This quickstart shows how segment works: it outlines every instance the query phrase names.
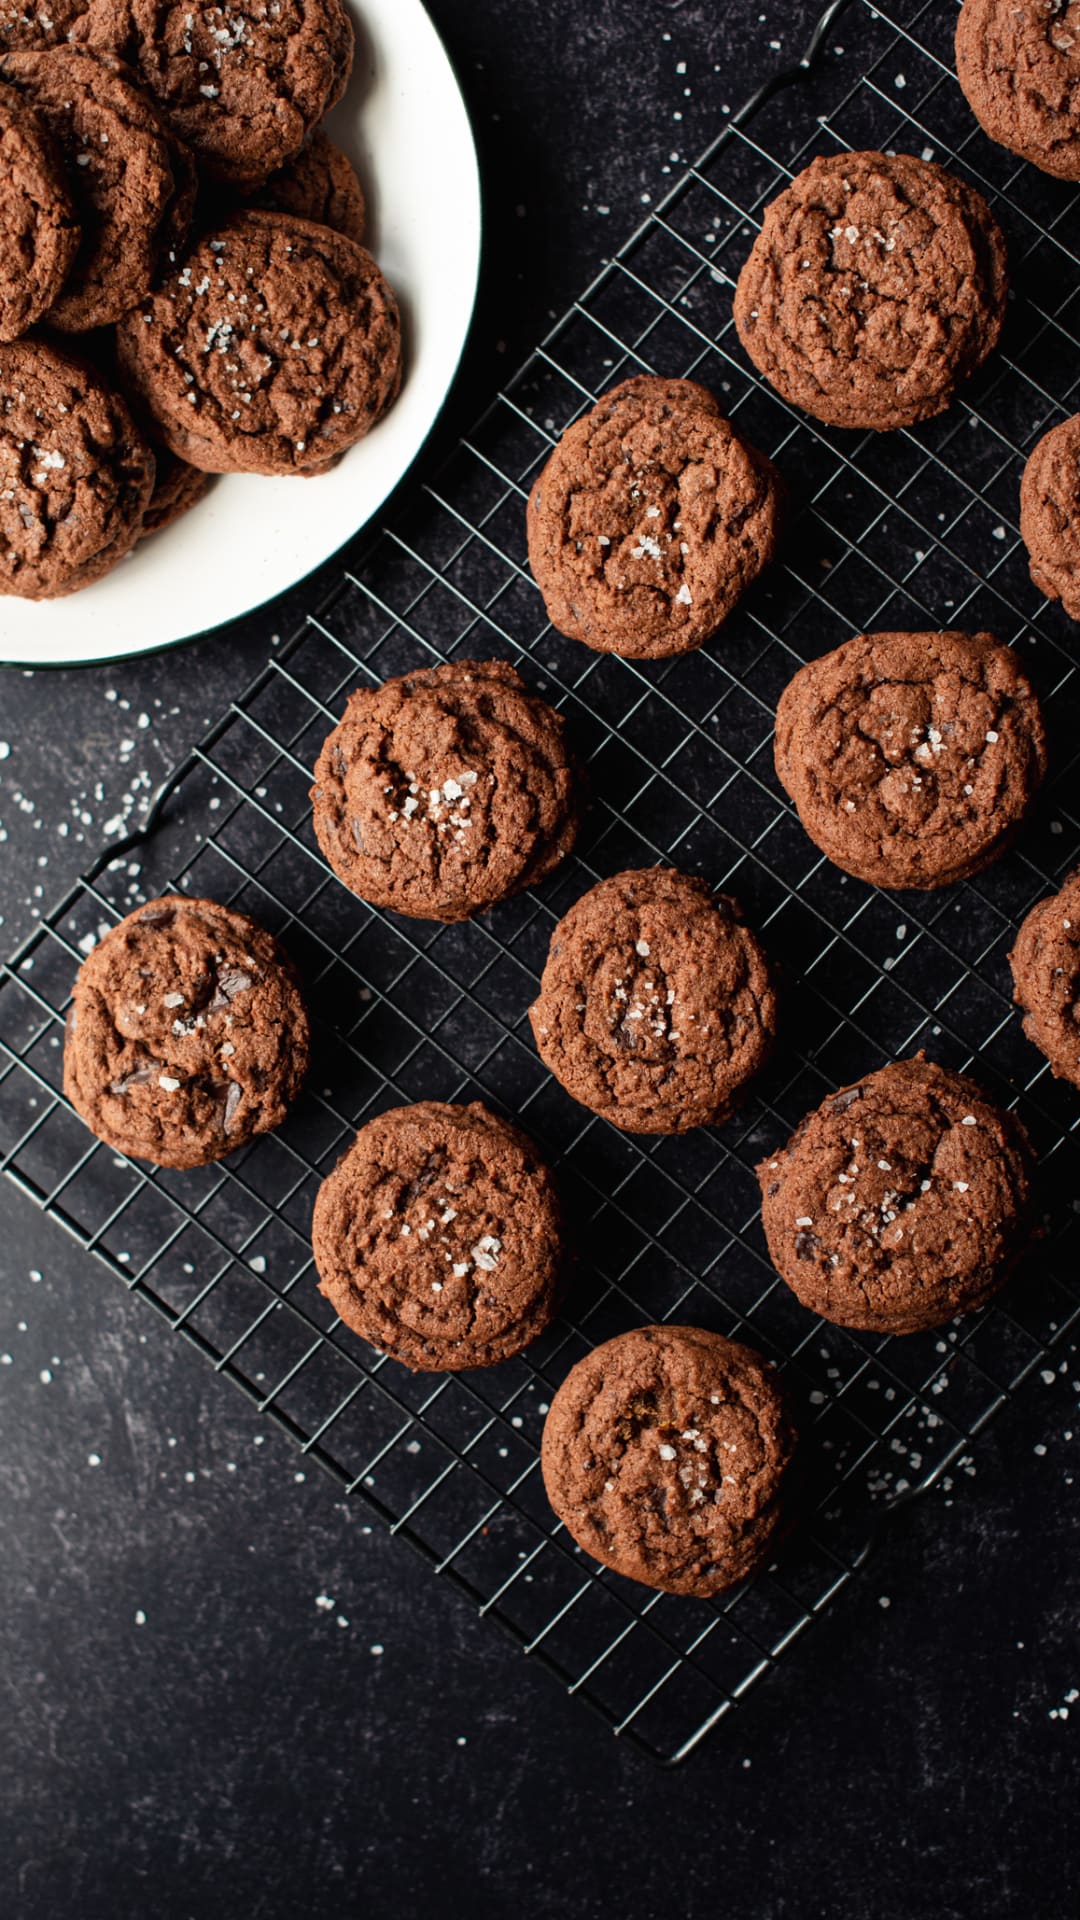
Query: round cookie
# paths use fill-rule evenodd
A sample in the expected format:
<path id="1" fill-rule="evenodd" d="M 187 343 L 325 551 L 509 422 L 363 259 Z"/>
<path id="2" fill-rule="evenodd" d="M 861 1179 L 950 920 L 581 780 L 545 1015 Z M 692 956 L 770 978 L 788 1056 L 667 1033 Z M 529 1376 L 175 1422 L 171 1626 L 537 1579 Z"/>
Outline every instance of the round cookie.
<path id="1" fill-rule="evenodd" d="M 973 113 L 992 139 L 1049 173 L 1068 180 L 1080 179 L 1080 13 L 1065 0 L 964 0 L 956 27 L 955 48 L 958 79 Z"/>
<path id="2" fill-rule="evenodd" d="M 351 695 L 344 717 L 320 749 L 312 792 L 316 838 L 338 878 L 364 901 L 414 917 L 444 921 L 463 920 L 544 878 L 568 852 L 576 838 L 581 780 L 565 739 L 563 720 L 505 663 L 460 661 L 415 672 Z"/>
<path id="3" fill-rule="evenodd" d="M 775 768 L 812 840 L 837 866 L 857 877 L 883 887 L 929 890 L 972 875 L 995 859 L 1018 834 L 1046 771 L 1046 740 L 1040 705 L 1013 652 L 987 634 L 940 633 L 879 633 L 860 636 L 802 668 L 784 691 L 777 710 Z"/>
<path id="4" fill-rule="evenodd" d="M 166 443 L 177 456 L 204 471 L 283 475 L 321 469 L 370 431 L 397 395 L 401 378 L 400 322 L 395 297 L 370 254 L 328 228 L 286 216 L 245 209 L 202 236 L 140 309 L 123 320 L 116 335 L 120 367 Z"/>
<path id="5" fill-rule="evenodd" d="M 360 245 L 364 242 L 367 221 L 365 196 L 354 168 L 344 153 L 332 143 L 322 129 L 317 127 L 298 154 L 270 177 L 263 189 L 252 197 L 251 204 L 265 210 L 282 212 L 330 227 Z"/>
<path id="6" fill-rule="evenodd" d="M 306 137 L 346 90 L 354 53 L 353 27 L 342 0 L 225 0 L 209 5 L 203 0 L 88 0 L 88 13 L 79 33 L 93 44 L 107 48 L 131 64 L 178 134 L 194 151 L 202 174 L 241 189 L 256 187 L 300 149 Z"/>
<path id="7" fill-rule="evenodd" d="M 996 345 L 1005 315 L 1007 260 L 1004 238 L 981 194 L 940 167 L 905 155 L 860 152 L 816 158 L 766 210 L 761 231 L 740 274 L 734 302 L 736 329 L 749 358 L 784 399 L 830 425 L 881 430 L 910 425 L 945 410 L 958 384 L 974 372 Z"/>
<path id="8" fill-rule="evenodd" d="M 63 289 L 45 316 L 48 326 L 67 332 L 82 332 L 114 322 L 147 295 L 162 255 L 183 245 L 194 207 L 195 177 L 189 155 L 126 73 L 115 62 L 82 48 L 60 47 L 41 52 L 15 52 L 0 60 L 0 82 L 18 91 L 46 124 L 65 162 L 82 241 Z"/>
<path id="9" fill-rule="evenodd" d="M 742 1580 L 768 1559 L 784 1516 L 785 1485 L 795 1448 L 794 1428 L 775 1372 L 752 1348 L 692 1326 L 659 1325 L 640 1328 L 608 1340 L 576 1364 L 554 1397 L 544 1428 L 540 1463 L 551 1507 L 577 1543 L 602 1564 L 653 1589 L 708 1597 Z"/>
<path id="10" fill-rule="evenodd" d="M 144 538 L 164 530 L 184 515 L 202 499 L 213 484 L 212 477 L 186 464 L 166 449 L 156 449 L 156 474 L 154 488 L 142 522 L 140 537 Z"/>
<path id="11" fill-rule="evenodd" d="M 38 49 L 63 43 L 73 31 L 77 30 L 90 5 L 92 0 L 0 0 L 0 52 L 28 49 Z"/>
<path id="12" fill-rule="evenodd" d="M 723 1120 L 744 1085 L 769 1055 L 777 1019 L 776 1000 L 765 955 L 734 900 L 713 894 L 707 883 L 669 868 L 624 872 L 599 882 L 576 903 L 555 928 L 538 998 L 528 1013 L 541 1059 L 574 1099 L 630 1132 L 672 1134 Z"/>
<path id="13" fill-rule="evenodd" d="M 76 1110 L 97 1137 L 126 1154 L 177 1169 L 212 1163 L 281 1123 L 304 1078 L 309 1057 L 309 1024 L 293 963 L 270 934 L 250 918 L 207 900 L 169 894 L 131 913 L 101 939 L 78 971 L 68 1018 L 64 1058 L 64 1091 Z"/>
<path id="14" fill-rule="evenodd" d="M 1064 421 L 1041 437 L 1027 461 L 1022 475 L 1020 529 L 1029 554 L 1031 579 L 1050 600 L 1060 600 L 1065 611 L 1073 620 L 1080 620 L 1080 413 Z"/>
<path id="15" fill-rule="evenodd" d="M 1016 1003 L 1024 1010 L 1023 1030 L 1046 1057 L 1056 1078 L 1067 1079 L 1080 1089 L 1080 869 L 1067 878 L 1059 893 L 1037 904 L 1025 918 L 1010 957 Z"/>
<path id="16" fill-rule="evenodd" d="M 415 1370 L 453 1370 L 492 1365 L 521 1351 L 551 1320 L 560 1260 L 560 1214 L 553 1180 L 525 1133 L 476 1102 L 467 1106 L 425 1102 L 392 1110 L 366 1124 L 317 1194 L 311 1239 L 322 1291 L 343 1321 L 378 1349 Z"/>
<path id="17" fill-rule="evenodd" d="M 32 599 L 56 597 L 82 588 L 109 571 L 135 545 L 154 486 L 155 462 L 151 448 L 138 431 L 123 400 L 93 368 L 37 337 L 0 345 L 0 593 Z"/>
<path id="18" fill-rule="evenodd" d="M 0 83 L 0 342 L 15 340 L 35 323 L 55 301 L 70 270 L 80 243 L 80 229 L 68 189 L 60 156 L 44 124 L 15 89 Z"/>
<path id="19" fill-rule="evenodd" d="M 785 1148 L 757 1168 L 763 1195 L 762 1219 L 770 1254 L 779 1274 L 804 1305 L 838 1325 L 883 1333 L 923 1332 L 982 1305 L 1007 1279 L 1027 1239 L 1031 1201 L 1031 1156 L 1026 1134 L 1015 1116 L 997 1110 L 970 1079 L 932 1064 L 922 1054 L 876 1072 L 830 1097 L 801 1123 Z"/>
<path id="20" fill-rule="evenodd" d="M 527 510 L 528 557 L 550 621 L 558 631 L 593 648 L 631 658 L 661 658 L 696 648 L 715 633 L 776 551 L 781 484 L 776 469 L 725 420 L 712 394 L 693 381 L 639 377 L 616 386 L 565 432 L 530 491 Z"/>

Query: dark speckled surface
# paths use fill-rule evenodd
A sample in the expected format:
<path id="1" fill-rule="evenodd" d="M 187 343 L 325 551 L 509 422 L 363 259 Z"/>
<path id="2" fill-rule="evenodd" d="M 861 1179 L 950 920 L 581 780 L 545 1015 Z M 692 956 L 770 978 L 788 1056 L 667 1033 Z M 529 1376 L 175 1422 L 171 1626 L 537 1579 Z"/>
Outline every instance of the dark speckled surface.
<path id="1" fill-rule="evenodd" d="M 1028 1388 L 982 1440 L 955 1484 L 898 1517 L 864 1576 L 687 1768 L 665 1775 L 617 1743 L 314 1472 L 197 1358 L 7 1188 L 0 1259 L 0 1911 L 22 1920 L 387 1915 L 728 1914 L 753 1920 L 950 1920 L 1074 1912 L 1080 1875 L 1079 1786 L 1080 1360 Z M 433 0 L 432 9 L 459 63 L 481 138 L 489 193 L 488 276 L 457 408 L 465 419 L 639 215 L 643 201 L 804 33 L 814 9 L 803 1 L 592 0 Z M 255 669 L 291 617 L 286 606 L 173 656 L 79 673 L 0 677 L 0 938 L 6 951 Z"/>

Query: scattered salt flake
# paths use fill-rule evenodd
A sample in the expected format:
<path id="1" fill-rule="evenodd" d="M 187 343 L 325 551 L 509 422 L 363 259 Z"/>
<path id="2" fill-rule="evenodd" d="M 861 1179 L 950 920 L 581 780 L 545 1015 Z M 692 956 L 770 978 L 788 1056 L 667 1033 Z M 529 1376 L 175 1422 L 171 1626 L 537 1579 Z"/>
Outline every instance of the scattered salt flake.
<path id="1" fill-rule="evenodd" d="M 659 1454 L 662 1459 L 669 1461 L 676 1459 L 676 1449 L 668 1443 L 662 1443 L 659 1448 Z"/>
<path id="2" fill-rule="evenodd" d="M 879 1596 L 879 1606 L 883 1609 L 887 1610 L 891 1605 L 891 1600 L 889 1596 Z"/>
<path id="3" fill-rule="evenodd" d="M 335 1604 L 333 1598 L 324 1593 L 315 1597 L 315 1605 L 318 1610 L 323 1611 L 333 1611 Z"/>
<path id="4" fill-rule="evenodd" d="M 384 1653 L 384 1646 L 380 1643 L 374 1643 L 370 1646 L 369 1651 L 373 1656 L 378 1657 Z"/>
<path id="5" fill-rule="evenodd" d="M 179 1079 L 165 1074 L 159 1076 L 158 1084 L 164 1090 L 168 1092 L 173 1092 L 179 1089 L 181 1083 Z"/>
<path id="6" fill-rule="evenodd" d="M 140 1627 L 146 1624 L 147 1620 L 147 1616 L 145 1612 L 142 1608 L 135 1609 L 134 1618 L 135 1624 Z"/>
<path id="7" fill-rule="evenodd" d="M 266 1270 L 266 1257 L 260 1254 L 256 1254 L 250 1258 L 248 1263 L 252 1271 L 258 1274 L 263 1274 Z"/>
<path id="8" fill-rule="evenodd" d="M 692 596 L 689 586 L 684 582 L 680 587 L 675 597 L 676 603 L 687 606 L 692 605 Z"/>

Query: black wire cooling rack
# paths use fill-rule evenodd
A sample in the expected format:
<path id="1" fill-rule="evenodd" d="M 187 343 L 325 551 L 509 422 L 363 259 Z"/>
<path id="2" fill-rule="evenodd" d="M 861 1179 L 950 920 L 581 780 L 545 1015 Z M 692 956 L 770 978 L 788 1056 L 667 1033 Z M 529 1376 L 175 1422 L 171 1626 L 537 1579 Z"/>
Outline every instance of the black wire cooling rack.
<path id="1" fill-rule="evenodd" d="M 132 1165 L 89 1137 L 60 1096 L 63 1018 L 75 967 L 132 900 L 127 849 L 105 854 L 0 974 L 0 1165 L 322 1465 L 619 1731 L 666 1760 L 684 1757 L 847 1582 L 890 1506 L 967 1465 L 970 1439 L 1080 1315 L 1080 1221 L 1075 1210 L 1078 1105 L 1020 1034 L 1005 961 L 1018 920 L 1075 863 L 1080 843 L 1074 800 L 1080 713 L 1075 630 L 1031 588 L 1016 522 L 1019 468 L 1039 433 L 1075 406 L 1080 367 L 1080 198 L 985 141 L 952 76 L 952 6 L 846 0 L 822 21 L 815 51 L 840 15 L 862 76 L 851 86 L 829 59 L 785 75 L 737 117 L 574 305 L 429 484 L 419 485 L 171 780 L 139 845 L 139 888 L 177 886 L 239 905 L 282 934 L 305 972 L 319 1032 L 311 1085 L 284 1128 L 226 1164 L 184 1175 Z M 941 420 L 881 437 L 826 431 L 787 407 L 747 369 L 731 330 L 731 287 L 766 202 L 819 151 L 889 146 L 943 160 L 988 193 L 1009 235 L 1016 292 L 1002 349 Z M 813 1319 L 774 1277 L 761 1232 L 753 1167 L 829 1089 L 921 1045 L 1019 1107 L 1041 1154 L 1048 1237 L 999 1305 L 935 1335 L 895 1340 L 852 1334 Z M 843 876 L 811 847 L 773 777 L 770 741 L 776 697 L 799 663 L 863 629 L 986 626 L 1019 647 L 1048 705 L 1056 768 L 1039 816 L 1017 850 L 975 881 L 928 895 L 885 895 Z M 774 1567 L 730 1596 L 708 1603 L 652 1593 L 595 1567 L 555 1524 L 540 1483 L 537 1447 L 548 1400 L 574 1359 L 610 1333 L 656 1318 L 744 1333 L 780 1362 L 805 1411 L 808 1518 Z M 594 802 L 580 849 L 546 885 L 463 927 L 408 922 L 368 910 L 330 876 L 313 840 L 306 786 L 318 746 L 354 685 L 446 657 L 508 657 L 560 707 L 591 767 Z M 345 1332 L 316 1291 L 307 1233 L 316 1186 L 360 1122 L 402 1100 L 473 1096 L 520 1117 L 560 1170 L 579 1253 L 565 1317 L 516 1361 L 467 1376 L 413 1377 Z M 557 436 L 605 387 L 640 370 L 698 377 L 787 475 L 798 507 L 784 555 L 711 647 L 648 667 L 593 654 L 548 629 L 524 560 L 526 490 Z M 661 859 L 699 871 L 740 896 L 786 978 L 787 1028 L 774 1065 L 728 1125 L 675 1140 L 627 1138 L 573 1104 L 539 1066 L 525 1020 L 555 919 L 599 875 Z"/>

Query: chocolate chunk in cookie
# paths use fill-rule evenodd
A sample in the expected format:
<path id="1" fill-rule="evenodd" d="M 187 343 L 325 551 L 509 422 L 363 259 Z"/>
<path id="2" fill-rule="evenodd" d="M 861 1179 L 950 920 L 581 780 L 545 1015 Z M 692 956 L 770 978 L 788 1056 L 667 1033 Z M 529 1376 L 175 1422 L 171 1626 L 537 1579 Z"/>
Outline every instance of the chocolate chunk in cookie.
<path id="1" fill-rule="evenodd" d="M 371 255 L 343 236 L 308 221 L 257 211 L 241 211 L 204 235 L 138 311 L 121 323 L 117 338 L 120 369 L 175 455 L 206 472 L 305 473 L 325 467 L 373 428 L 396 396 L 401 380 L 401 335 L 396 299 Z"/>
<path id="2" fill-rule="evenodd" d="M 329 140 L 322 128 L 317 128 L 297 155 L 269 178 L 264 188 L 252 197 L 251 204 L 265 210 L 282 212 L 324 225 L 363 245 L 367 223 L 365 197 L 358 176 L 346 155 Z"/>
<path id="3" fill-rule="evenodd" d="M 80 229 L 57 147 L 44 123 L 17 91 L 0 83 L 0 342 L 14 340 L 33 326 L 56 300 L 73 263 L 80 241 Z"/>
<path id="4" fill-rule="evenodd" d="M 1006 310 L 1007 262 L 1004 238 L 986 203 L 974 189 L 938 166 L 907 156 L 858 151 L 815 159 L 766 210 L 762 230 L 739 276 L 733 311 L 739 336 L 752 361 L 783 398 L 830 425 L 883 430 L 914 424 L 946 409 L 958 385 L 978 368 L 997 343 Z"/>
<path id="5" fill-rule="evenodd" d="M 737 1583 L 767 1561 L 783 1519 L 786 1484 L 795 1449 L 794 1426 L 776 1374 L 756 1351 L 713 1332 L 690 1326 L 655 1324 L 609 1339 L 576 1364 L 556 1394 L 544 1427 L 541 1460 L 547 1498 L 574 1540 L 603 1565 L 655 1589 L 707 1597 Z"/>
<path id="6" fill-rule="evenodd" d="M 139 537 L 145 537 L 163 531 L 184 515 L 202 499 L 213 484 L 212 477 L 188 465 L 165 449 L 155 449 L 156 473 L 154 489 L 143 519 Z"/>
<path id="7" fill-rule="evenodd" d="M 1040 705 L 1013 652 L 987 634 L 939 633 L 879 633 L 860 636 L 801 669 L 781 696 L 776 719 L 775 766 L 809 836 L 844 871 L 882 887 L 931 889 L 971 875 L 994 860 L 1018 834 L 1046 772 L 1046 739 Z"/>
<path id="8" fill-rule="evenodd" d="M 706 882 L 669 869 L 624 872 L 599 882 L 575 904 L 555 928 L 538 998 L 529 1015 L 540 1056 L 567 1091 L 584 1105 L 630 1132 L 674 1134 L 722 1120 L 745 1084 L 767 1058 L 776 1026 L 776 999 L 764 953 L 733 899 L 714 895 Z"/>
<path id="9" fill-rule="evenodd" d="M 1068 180 L 1080 179 L 1080 4 L 1069 0 L 965 0 L 957 23 L 955 41 L 957 75 L 972 111 L 991 138 L 1047 172 Z"/>
<path id="10" fill-rule="evenodd" d="M 416 917 L 449 921 L 465 919 L 545 877 L 568 852 L 577 834 L 581 778 L 567 745 L 562 720 L 506 663 L 461 661 L 415 672 L 351 695 L 343 719 L 326 740 L 318 758 L 312 795 L 316 836 L 329 863 L 345 885 L 368 902 Z"/>
<path id="11" fill-rule="evenodd" d="M 1014 999 L 1024 1011 L 1023 1030 L 1049 1061 L 1053 1074 L 1080 1088 L 1080 869 L 1067 878 L 1059 893 L 1037 904 L 1025 918 L 1010 957 L 1015 990 Z"/>
<path id="12" fill-rule="evenodd" d="M 299 150 L 307 136 L 345 91 L 353 60 L 354 30 L 342 0 L 222 0 L 88 0 L 88 12 L 79 32 L 93 44 L 112 51 L 131 64 L 180 136 L 193 150 L 205 176 L 242 188 L 257 187 Z"/>
<path id="13" fill-rule="evenodd" d="M 190 1168 L 216 1161 L 281 1123 L 307 1072 L 310 1027 L 293 964 L 271 935 L 248 917 L 207 900 L 169 894 L 131 913 L 101 939 L 79 970 L 68 1019 L 64 1059 L 64 1086 L 67 1097 L 92 1131 L 120 1152 L 170 1167 Z"/>
<path id="14" fill-rule="evenodd" d="M 919 1057 L 891 1065 L 832 1095 L 801 1123 L 786 1147 L 758 1167 L 763 1196 L 763 1223 L 771 1257 L 780 1275 L 804 1305 L 836 1324 L 886 1334 L 924 1331 L 982 1305 L 1006 1281 L 1029 1236 L 1032 1154 L 1020 1121 L 992 1105 L 974 1082 Z"/>
<path id="15" fill-rule="evenodd" d="M 1060 600 L 1065 611 L 1073 620 L 1080 620 L 1080 415 L 1074 415 L 1046 433 L 1038 442 L 1025 465 L 1021 483 L 1021 532 L 1029 554 L 1031 579 L 1050 600 Z"/>
<path id="16" fill-rule="evenodd" d="M 311 1238 L 321 1289 L 343 1321 L 382 1352 L 417 1370 L 454 1370 L 491 1365 L 515 1355 L 541 1332 L 552 1316 L 560 1259 L 560 1216 L 554 1182 L 526 1134 L 477 1103 L 466 1106 L 427 1102 L 388 1111 L 366 1125 L 317 1194 Z"/>
<path id="17" fill-rule="evenodd" d="M 190 157 L 125 71 L 115 62 L 86 50 L 66 46 L 42 52 L 15 52 L 0 60 L 0 82 L 18 91 L 44 121 L 64 158 L 81 233 L 81 244 L 62 291 L 45 316 L 49 326 L 69 332 L 85 331 L 117 321 L 148 293 L 161 258 L 184 243 L 194 204 L 195 179 Z"/>
<path id="18" fill-rule="evenodd" d="M 137 429 L 123 400 L 93 368 L 35 337 L 0 346 L 0 592 L 34 600 L 63 595 L 84 587 L 110 570 L 135 545 L 154 483 L 155 461 L 150 446 Z"/>
<path id="19" fill-rule="evenodd" d="M 695 382 L 640 377 L 615 387 L 565 432 L 530 492 L 527 513 L 529 560 L 553 627 L 593 648 L 632 658 L 660 658 L 696 648 L 715 633 L 775 552 L 781 487 L 776 471 L 721 414 L 713 395 Z"/>

